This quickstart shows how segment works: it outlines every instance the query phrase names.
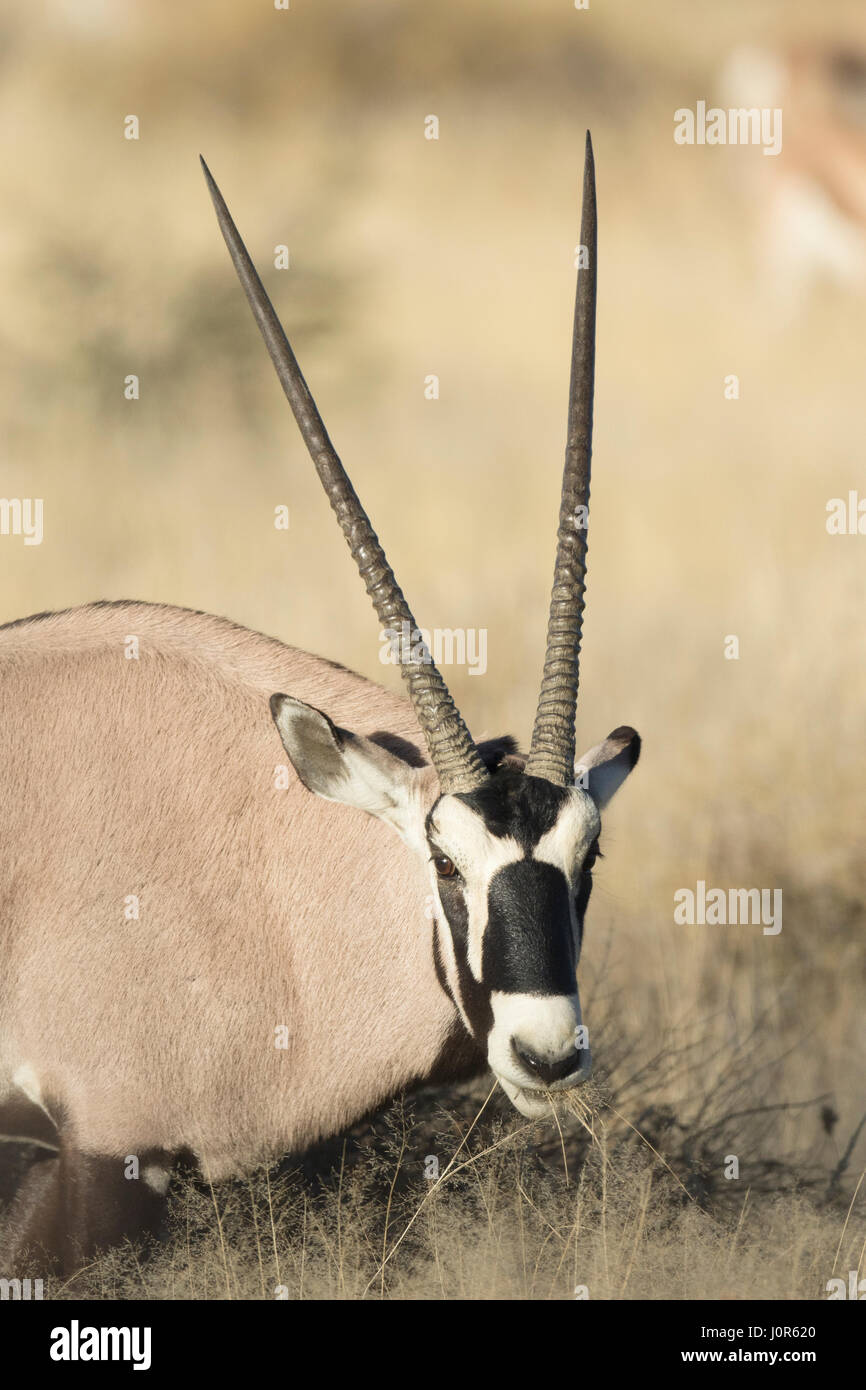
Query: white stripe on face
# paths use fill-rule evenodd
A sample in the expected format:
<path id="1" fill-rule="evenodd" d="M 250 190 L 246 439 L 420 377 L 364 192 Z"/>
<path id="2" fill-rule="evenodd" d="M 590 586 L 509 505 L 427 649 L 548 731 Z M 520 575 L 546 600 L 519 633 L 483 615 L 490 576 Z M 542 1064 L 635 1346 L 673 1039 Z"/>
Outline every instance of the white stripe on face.
<path id="1" fill-rule="evenodd" d="M 540 837 L 533 851 L 533 858 L 549 863 L 560 869 L 566 876 L 570 884 L 574 885 L 588 851 L 601 830 L 601 821 L 597 808 L 589 795 L 579 787 L 570 788 L 570 798 L 564 805 L 553 827 Z"/>
<path id="2" fill-rule="evenodd" d="M 468 920 L 468 940 L 467 961 L 473 977 L 480 983 L 484 932 L 487 924 L 488 906 L 488 889 L 491 878 L 499 869 L 524 857 L 523 849 L 515 839 L 491 834 L 478 814 L 457 799 L 446 795 L 437 804 L 430 828 L 431 838 L 439 850 L 453 861 L 464 881 L 464 891 Z"/>

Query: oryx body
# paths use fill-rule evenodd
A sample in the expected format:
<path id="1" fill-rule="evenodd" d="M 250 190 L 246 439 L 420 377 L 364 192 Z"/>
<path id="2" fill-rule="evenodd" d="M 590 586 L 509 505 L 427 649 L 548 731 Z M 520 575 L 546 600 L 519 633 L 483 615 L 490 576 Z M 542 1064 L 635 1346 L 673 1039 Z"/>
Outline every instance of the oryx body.
<path id="1" fill-rule="evenodd" d="M 156 605 L 89 606 L 0 630 L 0 702 L 17 717 L 0 723 L 4 789 L 0 1001 L 0 1092 L 12 1093 L 16 1077 L 37 1088 L 49 1113 L 69 1115 L 80 1147 L 100 1155 L 189 1148 L 219 1177 L 268 1152 L 287 1151 L 337 1129 L 433 1069 L 454 1027 L 454 1008 L 435 980 L 426 865 L 379 819 L 309 794 L 285 760 L 267 704 L 284 684 L 310 705 L 326 705 L 337 723 L 365 735 L 384 730 L 420 749 L 424 743 L 409 704 L 354 674 L 213 617 Z M 431 803 L 436 793 L 436 774 L 428 767 L 417 777 Z M 139 639 L 138 660 L 125 658 L 129 636 Z"/>
<path id="2" fill-rule="evenodd" d="M 131 603 L 103 604 L 28 619 L 0 629 L 0 753 L 4 790 L 3 856 L 0 862 L 0 1130 L 58 1142 L 59 1153 L 32 1169 L 9 1221 L 5 1270 L 37 1243 L 57 1251 L 68 1268 L 94 1248 L 154 1224 L 177 1156 L 189 1153 L 213 1179 L 334 1133 L 395 1094 L 421 1081 L 466 1075 L 489 1065 L 518 1109 L 535 1117 L 590 1071 L 575 977 L 603 807 L 636 761 L 640 742 L 632 729 L 620 728 L 575 764 L 574 718 L 585 568 L 593 357 L 595 229 L 593 170 L 588 152 L 581 237 L 592 266 L 579 277 L 568 445 L 545 669 L 530 753 L 519 757 L 510 738 L 476 747 L 431 659 L 410 655 L 402 668 L 410 698 L 400 699 L 347 670 L 217 618 L 174 608 Z M 415 621 L 327 435 L 286 340 L 217 190 L 208 176 L 222 231 L 310 451 L 385 629 Z"/>

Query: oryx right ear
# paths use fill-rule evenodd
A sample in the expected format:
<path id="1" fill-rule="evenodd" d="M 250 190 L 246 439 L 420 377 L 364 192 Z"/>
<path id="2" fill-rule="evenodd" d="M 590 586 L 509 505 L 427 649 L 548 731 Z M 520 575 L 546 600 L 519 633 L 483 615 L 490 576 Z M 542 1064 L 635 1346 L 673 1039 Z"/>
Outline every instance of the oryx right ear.
<path id="1" fill-rule="evenodd" d="M 337 727 L 325 713 L 286 694 L 274 694 L 270 701 L 271 712 L 285 749 L 302 783 L 318 796 L 354 807 L 383 820 L 394 828 L 406 842 L 414 846 L 418 840 L 420 825 L 423 844 L 423 818 L 419 811 L 418 795 L 419 773 L 404 761 L 369 739 Z"/>
<path id="2" fill-rule="evenodd" d="M 619 726 L 607 738 L 582 755 L 575 763 L 575 781 L 590 794 L 600 811 L 609 802 L 638 761 L 641 745 L 640 737 L 634 729 L 628 726 Z"/>

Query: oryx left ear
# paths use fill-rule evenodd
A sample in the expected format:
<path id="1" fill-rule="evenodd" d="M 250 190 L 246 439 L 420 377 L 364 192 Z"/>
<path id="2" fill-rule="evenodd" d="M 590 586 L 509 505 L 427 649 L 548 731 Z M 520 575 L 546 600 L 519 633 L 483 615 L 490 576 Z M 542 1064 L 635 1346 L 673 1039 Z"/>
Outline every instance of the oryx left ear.
<path id="1" fill-rule="evenodd" d="M 600 811 L 609 802 L 638 761 L 641 745 L 640 737 L 634 729 L 628 726 L 621 726 L 614 730 L 607 738 L 580 757 L 575 764 L 575 782 L 587 790 Z"/>
<path id="2" fill-rule="evenodd" d="M 319 797 L 354 807 L 387 822 L 411 845 L 417 837 L 417 811 L 416 802 L 419 773 L 407 763 L 371 740 L 336 726 L 325 713 L 288 695 L 275 693 L 270 700 L 271 712 L 286 752 L 301 782 Z"/>

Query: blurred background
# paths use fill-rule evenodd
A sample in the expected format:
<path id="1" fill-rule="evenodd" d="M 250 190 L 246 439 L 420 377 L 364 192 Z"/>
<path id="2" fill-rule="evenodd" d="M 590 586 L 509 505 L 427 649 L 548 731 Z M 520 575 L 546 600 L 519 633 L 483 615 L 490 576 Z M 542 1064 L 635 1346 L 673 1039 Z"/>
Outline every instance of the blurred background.
<path id="1" fill-rule="evenodd" d="M 136 598 L 206 609 L 339 661 L 396 688 L 400 678 L 380 662 L 377 625 L 236 283 L 197 164 L 204 153 L 282 316 L 318 404 L 422 625 L 487 630 L 487 673 L 445 672 L 476 736 L 509 732 L 528 740 L 540 673 L 561 478 L 584 132 L 593 129 L 600 221 L 598 360 L 589 578 L 578 739 L 586 747 L 623 722 L 644 736 L 642 763 L 608 816 L 582 968 L 590 1029 L 595 998 L 619 1001 L 606 1026 L 627 1028 L 649 1054 L 663 1035 L 691 1026 L 719 1042 L 716 1066 L 772 1067 L 774 1095 L 791 1102 L 826 1095 L 830 1113 L 785 1111 L 778 1140 L 836 1163 L 863 1111 L 866 1050 L 863 817 L 866 536 L 827 534 L 827 502 L 865 488 L 866 13 L 853 3 L 629 3 L 578 10 L 561 1 L 292 0 L 289 11 L 226 1 L 49 0 L 0 12 L 0 222 L 2 494 L 44 498 L 44 543 L 2 536 L 1 620 L 103 598 Z M 783 149 L 675 144 L 673 113 L 701 102 L 783 108 Z M 674 925 L 674 892 L 703 879 L 709 887 L 782 889 L 784 927 Z M 290 507 L 289 531 L 273 528 L 278 505 Z M 276 246 L 289 246 L 290 268 L 274 269 Z M 140 399 L 124 399 L 129 374 L 140 377 Z M 425 139 L 427 116 L 439 117 L 439 139 Z M 124 138 L 127 116 L 139 118 L 139 139 Z M 439 377 L 439 399 L 424 397 L 428 375 Z"/>

